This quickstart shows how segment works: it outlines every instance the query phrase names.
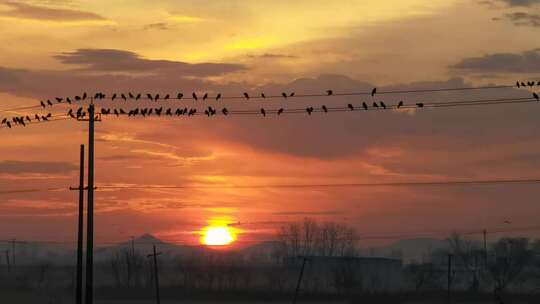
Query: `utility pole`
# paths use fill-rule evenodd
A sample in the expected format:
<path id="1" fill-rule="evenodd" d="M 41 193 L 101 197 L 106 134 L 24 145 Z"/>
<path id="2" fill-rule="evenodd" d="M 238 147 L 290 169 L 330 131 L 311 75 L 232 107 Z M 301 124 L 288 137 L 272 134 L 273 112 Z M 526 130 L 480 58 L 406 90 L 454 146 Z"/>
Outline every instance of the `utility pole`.
<path id="1" fill-rule="evenodd" d="M 129 237 L 131 238 L 132 255 L 133 259 L 135 255 L 135 237 L 133 236 Z"/>
<path id="2" fill-rule="evenodd" d="M 16 239 L 12 239 L 11 241 L 12 249 L 12 264 L 15 272 L 16 263 L 15 262 L 15 253 Z"/>
<path id="3" fill-rule="evenodd" d="M 293 304 L 296 304 L 299 291 L 300 291 L 301 283 L 303 276 L 304 270 L 307 259 L 304 255 L 302 265 L 297 284 L 294 297 L 293 300 Z"/>
<path id="4" fill-rule="evenodd" d="M 156 252 L 156 247 L 154 243 L 153 248 L 153 254 L 150 254 L 146 256 L 148 257 L 146 258 L 153 257 L 154 269 L 154 276 L 156 295 L 156 303 L 159 304 L 160 304 L 159 282 L 158 266 L 157 261 L 157 256 L 161 254 Z"/>
<path id="5" fill-rule="evenodd" d="M 447 279 L 447 292 L 448 302 L 452 301 L 451 300 L 451 293 L 452 275 L 452 260 L 453 256 L 452 254 L 448 254 L 448 260 Z"/>
<path id="6" fill-rule="evenodd" d="M 84 145 L 80 145 L 80 168 L 79 193 L 78 228 L 77 258 L 77 283 L 76 290 L 76 304 L 82 304 L 83 302 L 82 296 L 83 288 L 82 286 L 83 282 L 83 242 L 83 237 L 84 223 L 83 219 L 84 215 Z"/>
<path id="7" fill-rule="evenodd" d="M 487 231 L 485 228 L 483 231 L 483 237 L 484 255 L 484 268 L 487 269 L 488 264 L 488 260 L 487 243 Z"/>

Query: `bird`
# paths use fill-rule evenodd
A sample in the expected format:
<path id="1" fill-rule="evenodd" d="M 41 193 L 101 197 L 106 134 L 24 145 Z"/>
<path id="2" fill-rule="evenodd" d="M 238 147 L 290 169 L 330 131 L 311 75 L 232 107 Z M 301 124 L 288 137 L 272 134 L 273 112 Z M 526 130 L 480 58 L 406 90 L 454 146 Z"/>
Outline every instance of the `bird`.
<path id="1" fill-rule="evenodd" d="M 119 110 L 120 114 L 125 115 L 126 113 L 121 107 Z"/>
<path id="2" fill-rule="evenodd" d="M 377 94 L 377 88 L 376 87 L 372 89 L 371 95 L 372 97 L 375 96 L 376 92 Z"/>
<path id="3" fill-rule="evenodd" d="M 183 96 L 183 93 L 178 93 L 177 96 L 178 101 L 179 100 L 183 98 L 184 94 Z"/>
<path id="4" fill-rule="evenodd" d="M 511 221 L 507 220 L 506 221 L 505 219 L 504 224 L 511 224 Z"/>
<path id="5" fill-rule="evenodd" d="M 125 94 L 123 93 L 122 92 L 121 97 L 124 101 L 127 101 L 127 98 Z"/>
<path id="6" fill-rule="evenodd" d="M 141 114 L 144 118 L 148 112 L 148 108 L 145 108 L 141 110 Z"/>
<path id="7" fill-rule="evenodd" d="M 516 81 L 516 87 L 519 88 L 520 88 L 520 85 L 519 81 Z"/>
<path id="8" fill-rule="evenodd" d="M 220 97 L 222 96 L 221 93 L 218 93 L 215 99 L 217 101 L 222 98 Z"/>
<path id="9" fill-rule="evenodd" d="M 281 108 L 277 111 L 277 115 L 281 115 L 284 111 L 284 110 L 285 109 Z"/>
<path id="10" fill-rule="evenodd" d="M 333 94 L 333 90 L 328 90 L 326 91 L 328 96 L 334 95 Z"/>
<path id="11" fill-rule="evenodd" d="M 386 104 L 385 103 L 381 101 L 380 103 L 384 110 L 385 108 L 386 110 Z"/>
<path id="12" fill-rule="evenodd" d="M 194 100 L 198 100 L 198 98 L 195 92 L 192 93 L 192 97 Z"/>
<path id="13" fill-rule="evenodd" d="M 118 117 L 119 115 L 119 113 L 117 109 L 113 109 L 115 110 L 113 111 L 116 116 Z"/>
<path id="14" fill-rule="evenodd" d="M 417 105 L 416 103 L 417 107 L 422 108 L 424 107 L 424 103 L 417 103 Z"/>
<path id="15" fill-rule="evenodd" d="M 5 124 L 7 122 L 7 118 L 4 118 L 1 122 L 1 124 Z"/>
<path id="16" fill-rule="evenodd" d="M 6 123 L 9 128 L 12 128 L 11 123 L 9 121 Z"/>
<path id="17" fill-rule="evenodd" d="M 350 110 L 353 111 L 354 110 L 354 106 L 351 104 L 349 104 L 347 105 Z"/>
<path id="18" fill-rule="evenodd" d="M 222 111 L 223 115 L 228 115 L 229 112 L 228 112 L 227 108 L 223 108 Z"/>
<path id="19" fill-rule="evenodd" d="M 85 100 L 87 98 L 87 94 L 85 91 L 82 96 L 82 100 Z"/>
<path id="20" fill-rule="evenodd" d="M 50 106 L 52 106 L 53 105 L 51 101 L 49 100 L 47 100 L 47 104 Z"/>
<path id="21" fill-rule="evenodd" d="M 141 98 L 141 94 L 139 92 L 135 98 L 136 102 L 137 101 Z"/>
<path id="22" fill-rule="evenodd" d="M 175 112 L 176 117 L 177 116 L 181 116 L 179 115 L 183 114 L 182 110 L 178 108 L 177 108 Z"/>
<path id="23" fill-rule="evenodd" d="M 63 100 L 63 98 L 58 97 L 54 98 L 56 99 L 57 103 L 61 103 Z"/>
<path id="24" fill-rule="evenodd" d="M 207 110 L 204 111 L 205 115 L 208 115 L 206 116 L 210 117 L 210 112 Z"/>
<path id="25" fill-rule="evenodd" d="M 207 99 L 208 97 L 208 93 L 205 93 L 203 96 L 203 101 Z"/>
<path id="26" fill-rule="evenodd" d="M 402 101 L 400 101 L 397 106 L 398 109 L 402 107 L 404 104 L 404 102 Z"/>
<path id="27" fill-rule="evenodd" d="M 291 92 L 293 93 L 290 93 L 289 97 L 294 97 L 295 96 L 295 92 Z"/>
<path id="28" fill-rule="evenodd" d="M 153 101 L 153 96 L 149 93 L 147 93 L 147 98 L 151 101 Z"/>
<path id="29" fill-rule="evenodd" d="M 250 98 L 248 93 L 246 92 L 244 92 L 243 95 L 248 101 L 249 99 Z"/>
<path id="30" fill-rule="evenodd" d="M 379 108 L 378 104 L 375 102 L 373 102 L 373 107 L 378 108 Z"/>
<path id="31" fill-rule="evenodd" d="M 28 122 L 31 122 L 31 119 L 28 115 L 25 117 Z"/>
<path id="32" fill-rule="evenodd" d="M 525 82 L 520 82 L 520 83 L 522 87 L 526 87 L 526 86 Z"/>
<path id="33" fill-rule="evenodd" d="M 73 103 L 72 102 L 70 98 L 68 97 L 67 96 L 66 100 L 68 103 L 69 104 Z"/>
<path id="34" fill-rule="evenodd" d="M 192 116 L 196 114 L 197 112 L 197 110 L 193 108 L 189 110 L 188 115 L 188 116 Z"/>
<path id="35" fill-rule="evenodd" d="M 261 97 L 263 98 L 267 98 L 266 97 L 264 93 L 261 93 Z"/>
<path id="36" fill-rule="evenodd" d="M 154 102 L 155 100 L 157 102 L 160 97 L 160 94 L 156 94 L 154 98 Z"/>
<path id="37" fill-rule="evenodd" d="M 161 106 L 160 108 L 156 108 L 155 110 L 155 114 L 158 116 L 162 116 L 161 115 L 163 109 Z"/>
<path id="38" fill-rule="evenodd" d="M 533 92 L 533 96 L 536 100 L 540 101 L 540 95 L 539 97 L 538 93 Z"/>
<path id="39" fill-rule="evenodd" d="M 164 100 L 168 100 L 170 97 L 169 93 L 168 95 L 167 93 L 164 98 Z"/>
<path id="40" fill-rule="evenodd" d="M 46 107 L 45 103 L 42 101 L 40 101 L 41 106 L 44 108 Z"/>
<path id="41" fill-rule="evenodd" d="M 540 86 L 540 81 L 538 81 L 537 86 Z"/>
<path id="42" fill-rule="evenodd" d="M 35 114 L 35 119 L 39 121 L 40 121 L 40 116 L 37 114 Z"/>
<path id="43" fill-rule="evenodd" d="M 148 115 L 152 115 L 153 112 L 153 108 L 150 108 L 148 111 Z"/>
<path id="44" fill-rule="evenodd" d="M 262 109 L 260 111 L 263 116 L 266 117 L 266 112 L 264 108 L 260 108 Z"/>
<path id="45" fill-rule="evenodd" d="M 165 114 L 169 116 L 172 116 L 172 110 L 173 109 L 169 108 L 167 109 Z"/>
<path id="46" fill-rule="evenodd" d="M 528 86 L 532 87 L 536 84 L 535 83 L 534 81 L 530 81 L 526 83 L 528 84 Z"/>
<path id="47" fill-rule="evenodd" d="M 106 113 L 106 109 L 102 108 L 101 109 L 101 114 L 105 115 Z"/>
<path id="48" fill-rule="evenodd" d="M 130 92 L 128 92 L 128 95 L 130 99 L 134 99 L 134 95 Z"/>
<path id="49" fill-rule="evenodd" d="M 41 117 L 43 121 L 48 121 L 48 118 L 45 116 L 43 116 Z"/>
<path id="50" fill-rule="evenodd" d="M 116 99 L 117 95 L 115 92 L 112 96 L 111 100 L 114 101 Z"/>
<path id="51" fill-rule="evenodd" d="M 368 108 L 368 105 L 364 102 L 362 102 L 363 109 L 364 108 L 367 112 Z"/>
<path id="52" fill-rule="evenodd" d="M 81 99 L 81 97 L 80 96 L 76 96 L 74 97 L 76 101 L 80 101 Z"/>
<path id="53" fill-rule="evenodd" d="M 282 96 L 285 98 L 287 98 L 287 94 L 284 92 L 283 91 Z"/>
<path id="54" fill-rule="evenodd" d="M 314 109 L 312 108 L 314 107 L 309 107 L 305 109 L 307 110 L 305 111 L 309 114 L 307 115 L 311 115 Z"/>
<path id="55" fill-rule="evenodd" d="M 325 113 L 327 113 L 328 112 L 328 108 L 324 105 L 323 104 L 322 108 Z"/>

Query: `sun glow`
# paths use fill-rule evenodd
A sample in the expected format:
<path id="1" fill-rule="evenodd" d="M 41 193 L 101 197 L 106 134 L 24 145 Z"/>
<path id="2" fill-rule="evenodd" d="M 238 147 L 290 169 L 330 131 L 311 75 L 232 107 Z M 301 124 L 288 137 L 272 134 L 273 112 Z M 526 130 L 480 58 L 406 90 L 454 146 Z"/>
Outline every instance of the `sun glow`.
<path id="1" fill-rule="evenodd" d="M 200 242 L 205 245 L 210 246 L 224 246 L 232 244 L 236 239 L 236 234 L 235 228 L 229 227 L 225 224 L 220 224 L 212 223 L 208 226 L 204 227 L 201 231 L 201 237 Z"/>

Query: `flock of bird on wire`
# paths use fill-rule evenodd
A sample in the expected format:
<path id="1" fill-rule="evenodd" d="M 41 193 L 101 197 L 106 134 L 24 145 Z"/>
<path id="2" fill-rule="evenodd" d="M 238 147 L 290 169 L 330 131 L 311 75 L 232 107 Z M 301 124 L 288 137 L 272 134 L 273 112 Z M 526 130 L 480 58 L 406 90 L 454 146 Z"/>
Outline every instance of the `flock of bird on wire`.
<path id="1" fill-rule="evenodd" d="M 166 108 L 146 107 L 127 110 L 120 108 L 101 108 L 99 114 L 106 115 L 126 115 L 130 117 L 139 115 L 144 117 L 153 115 L 156 116 L 193 116 L 198 114 L 197 108 Z M 184 98 L 184 94 L 180 92 L 175 95 L 167 94 L 146 94 L 129 92 L 127 93 L 114 93 L 108 98 L 112 101 L 118 100 L 129 101 L 149 100 L 155 102 L 173 100 L 180 100 Z M 101 101 L 107 99 L 107 95 L 101 92 L 95 93 L 92 99 L 86 92 L 81 95 L 75 96 L 71 99 L 70 97 L 56 97 L 52 100 L 40 101 L 40 105 L 43 109 L 54 106 L 56 104 L 71 104 L 74 102 L 81 102 L 91 99 L 94 101 Z M 49 121 L 53 116 L 51 112 L 45 115 L 33 114 L 35 115 L 25 115 L 8 118 L 3 118 L 0 123 L 0 127 L 5 125 L 9 128 L 16 126 L 25 126 L 29 123 L 36 122 L 44 122 Z M 361 106 L 355 107 L 352 103 L 347 104 L 347 109 L 353 111 L 359 109 L 367 110 L 374 109 L 399 109 L 406 105 L 402 100 L 394 106 L 387 105 L 382 101 L 374 102 L 370 105 L 362 101 Z M 268 96 L 263 93 L 259 95 L 251 96 L 245 91 L 241 97 L 227 97 L 230 98 L 249 100 L 253 98 L 261 99 L 270 98 L 281 98 L 285 99 L 295 97 L 295 92 L 286 93 L 282 91 L 281 96 Z M 83 119 L 87 117 L 88 113 L 83 107 L 79 107 L 77 110 L 69 109 L 66 116 L 76 119 Z M 193 92 L 190 97 L 194 101 L 213 99 L 218 101 L 225 98 L 221 93 L 211 96 L 207 93 L 201 96 Z M 516 81 L 516 88 L 532 88 L 536 86 L 540 86 L 540 81 L 536 82 L 532 81 L 525 82 L 521 81 Z M 266 116 L 273 112 L 279 116 L 284 113 L 286 109 L 269 110 L 261 108 L 259 112 L 261 116 Z M 218 109 L 210 106 L 203 111 L 206 116 L 210 117 L 218 114 Z M 327 90 L 324 94 L 312 96 L 334 96 L 334 90 Z M 303 110 L 310 116 L 316 109 L 313 107 L 308 107 Z M 322 105 L 317 111 L 326 113 L 330 110 L 326 105 Z M 229 115 L 230 111 L 224 107 L 219 111 L 225 116 Z M 420 108 L 424 108 L 424 103 L 418 102 L 413 107 Z M 373 88 L 370 94 L 373 98 L 377 93 L 377 88 Z M 540 101 L 540 97 L 537 92 L 533 92 L 533 98 Z"/>

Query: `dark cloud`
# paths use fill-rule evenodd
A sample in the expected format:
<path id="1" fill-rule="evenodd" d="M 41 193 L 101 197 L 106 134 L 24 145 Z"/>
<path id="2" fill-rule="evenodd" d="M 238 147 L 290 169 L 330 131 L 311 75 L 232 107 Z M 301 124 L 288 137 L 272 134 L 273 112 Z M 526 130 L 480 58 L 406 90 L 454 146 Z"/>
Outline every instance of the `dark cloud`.
<path id="1" fill-rule="evenodd" d="M 525 51 L 521 53 L 501 53 L 489 54 L 479 57 L 465 58 L 450 68 L 476 73 L 540 73 L 540 49 L 532 49 L 534 50 Z"/>
<path id="2" fill-rule="evenodd" d="M 154 23 L 145 25 L 143 28 L 145 30 L 168 30 L 169 28 L 169 24 L 165 22 L 160 22 L 158 23 Z"/>
<path id="3" fill-rule="evenodd" d="M 340 211 L 287 211 L 285 212 L 276 212 L 272 213 L 273 215 L 286 216 L 330 216 L 341 215 L 344 213 Z"/>
<path id="4" fill-rule="evenodd" d="M 98 72 L 141 72 L 154 73 L 158 72 L 183 76 L 193 76 L 198 77 L 215 76 L 237 71 L 242 70 L 246 67 L 238 64 L 204 63 L 192 64 L 183 62 L 164 60 L 157 60 L 145 59 L 133 52 L 121 50 L 109 49 L 80 49 L 76 51 L 63 53 L 54 57 L 65 64 L 85 66 L 82 70 Z"/>
<path id="5" fill-rule="evenodd" d="M 530 7 L 534 5 L 540 4 L 540 0 L 495 0 L 498 2 L 502 2 L 509 6 L 514 7 Z"/>
<path id="6" fill-rule="evenodd" d="M 0 16 L 16 18 L 37 20 L 54 21 L 100 21 L 105 20 L 105 18 L 97 14 L 91 12 L 87 12 L 69 9 L 51 8 L 36 6 L 30 4 L 19 2 L 8 1 L 2 4 L 10 8 L 9 9 L 0 11 Z"/>
<path id="7" fill-rule="evenodd" d="M 29 173 L 46 174 L 56 174 L 69 173 L 79 168 L 71 163 L 63 162 L 49 162 L 27 161 L 23 161 L 8 160 L 0 162 L 0 173 L 17 174 Z"/>
<path id="8" fill-rule="evenodd" d="M 293 55 L 279 54 L 269 53 L 265 53 L 261 55 L 253 55 L 251 54 L 247 56 L 250 58 L 254 58 L 273 59 L 297 59 L 300 57 Z"/>
<path id="9" fill-rule="evenodd" d="M 508 13 L 506 14 L 501 18 L 493 18 L 494 21 L 499 21 L 505 19 L 511 21 L 514 25 L 519 26 L 523 26 L 540 27 L 540 14 L 534 14 L 523 12 L 516 12 L 512 13 Z"/>

